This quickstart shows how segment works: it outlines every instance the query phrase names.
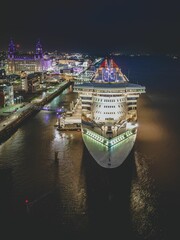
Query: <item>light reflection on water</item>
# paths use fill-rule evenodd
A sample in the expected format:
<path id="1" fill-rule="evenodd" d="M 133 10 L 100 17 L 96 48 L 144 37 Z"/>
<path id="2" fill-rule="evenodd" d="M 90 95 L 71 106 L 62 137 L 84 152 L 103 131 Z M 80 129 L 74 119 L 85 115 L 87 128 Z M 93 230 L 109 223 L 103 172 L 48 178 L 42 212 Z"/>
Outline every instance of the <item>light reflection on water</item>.
<path id="1" fill-rule="evenodd" d="M 56 122 L 56 112 L 42 111 L 33 118 L 29 119 L 13 136 L 0 146 L 1 159 L 0 164 L 1 169 L 8 168 L 12 169 L 11 173 L 13 181 L 11 190 L 12 206 L 12 211 L 15 218 L 21 218 L 21 212 L 23 217 L 25 212 L 24 206 L 24 202 L 27 197 L 31 204 L 29 214 L 40 223 L 44 224 L 48 224 L 56 226 L 64 226 L 65 230 L 69 225 L 73 231 L 79 228 L 85 228 L 87 220 L 86 211 L 87 213 L 86 198 L 86 187 L 84 178 L 84 174 L 81 168 L 83 149 L 83 144 L 80 132 L 71 132 L 61 133 L 53 126 Z M 53 107 L 62 106 L 68 107 L 68 105 L 77 94 L 66 91 L 61 96 L 56 98 L 51 104 Z M 55 152 L 58 151 L 58 158 L 55 162 Z M 78 222 L 76 220 L 80 218 Z M 83 220 L 83 226 L 81 223 Z"/>
<path id="2" fill-rule="evenodd" d="M 178 107 L 178 98 L 175 96 L 170 98 L 166 95 L 151 94 L 153 95 L 146 95 L 139 100 L 139 127 L 135 149 L 135 171 L 131 187 L 131 198 L 130 205 L 133 228 L 137 235 L 143 239 L 174 239 L 174 236 L 179 236 L 178 225 L 175 219 L 178 215 L 180 210 L 179 199 L 179 179 L 180 175 L 179 168 L 179 162 L 180 152 L 178 147 L 179 137 L 179 122 L 177 114 L 171 112 Z"/>
<path id="3" fill-rule="evenodd" d="M 23 222 L 26 228 L 30 220 L 31 229 L 42 226 L 44 234 L 48 228 L 50 232 L 57 231 L 66 234 L 82 234 L 86 239 L 99 233 L 103 236 L 112 236 L 117 234 L 125 239 L 167 239 L 173 231 L 177 233 L 178 226 L 173 217 L 179 213 L 179 167 L 179 122 L 175 111 L 178 107 L 177 101 L 164 95 L 148 94 L 140 99 L 138 113 L 139 128 L 136 143 L 132 152 L 123 165 L 115 169 L 105 169 L 97 165 L 84 146 L 80 132 L 60 132 L 53 126 L 56 122 L 56 112 L 42 111 L 28 121 L 8 140 L 0 146 L 0 170 L 9 169 L 9 179 L 3 178 L 0 186 L 5 186 L 1 192 L 4 197 L 3 206 L 6 215 L 10 217 L 16 227 Z M 69 107 L 69 103 L 74 99 L 75 94 L 65 90 L 62 95 L 58 97 L 51 103 L 52 107 L 62 106 Z M 24 203 L 27 197 L 32 204 L 28 216 Z M 55 162 L 55 152 L 58 152 L 58 158 Z"/>

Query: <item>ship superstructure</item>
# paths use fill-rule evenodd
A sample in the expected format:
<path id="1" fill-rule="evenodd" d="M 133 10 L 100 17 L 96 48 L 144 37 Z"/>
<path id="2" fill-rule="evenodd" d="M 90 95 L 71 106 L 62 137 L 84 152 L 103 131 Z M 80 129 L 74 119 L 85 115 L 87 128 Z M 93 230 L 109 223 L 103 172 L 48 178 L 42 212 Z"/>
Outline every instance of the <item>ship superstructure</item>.
<path id="1" fill-rule="evenodd" d="M 115 168 L 122 164 L 129 154 L 133 147 L 136 138 L 137 130 L 137 101 L 141 93 L 145 93 L 145 87 L 137 84 L 130 83 L 126 76 L 121 71 L 117 64 L 111 59 L 109 61 L 105 59 L 97 70 L 93 81 L 75 85 L 73 90 L 78 93 L 82 108 L 82 134 L 85 145 L 97 163 L 106 168 Z"/>

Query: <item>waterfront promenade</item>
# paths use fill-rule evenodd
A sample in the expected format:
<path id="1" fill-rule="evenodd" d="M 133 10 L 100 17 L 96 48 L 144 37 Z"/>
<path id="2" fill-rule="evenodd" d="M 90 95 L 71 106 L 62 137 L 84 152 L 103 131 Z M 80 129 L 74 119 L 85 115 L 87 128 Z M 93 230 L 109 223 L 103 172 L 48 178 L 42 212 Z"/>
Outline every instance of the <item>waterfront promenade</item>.
<path id="1" fill-rule="evenodd" d="M 6 108 L 6 113 L 2 109 L 1 111 L 1 115 L 4 115 L 8 113 L 5 117 L 3 116 L 3 120 L 1 121 L 0 122 L 0 142 L 6 140 L 20 125 L 26 119 L 42 109 L 43 105 L 44 105 L 50 101 L 71 84 L 72 83 L 68 81 L 65 81 L 56 86 L 55 88 L 50 90 L 46 92 L 42 95 L 38 97 L 37 97 L 30 102 L 24 102 L 23 104 L 15 105 L 9 108 L 9 112 L 8 112 L 6 107 L 5 110 Z"/>

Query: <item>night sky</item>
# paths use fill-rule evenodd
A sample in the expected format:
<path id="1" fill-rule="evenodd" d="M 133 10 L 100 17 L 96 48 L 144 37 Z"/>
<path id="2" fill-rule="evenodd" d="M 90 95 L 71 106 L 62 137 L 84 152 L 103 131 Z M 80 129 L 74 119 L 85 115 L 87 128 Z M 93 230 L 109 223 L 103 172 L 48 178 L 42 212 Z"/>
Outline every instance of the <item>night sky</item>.
<path id="1" fill-rule="evenodd" d="M 104 53 L 114 51 L 131 52 L 169 53 L 180 54 L 180 8 L 178 3 L 173 0 L 169 1 L 139 0 L 94 0 L 90 1 L 82 0 L 62 0 L 56 1 L 52 0 L 47 2 L 39 0 L 23 1 L 18 0 L 14 1 L 6 0 L 1 7 L 0 18 L 1 22 L 0 35 L 0 50 L 7 50 L 8 44 L 11 37 L 13 38 L 15 43 L 20 45 L 20 50 L 33 50 L 37 39 L 41 40 L 44 50 L 78 51 L 97 53 Z"/>

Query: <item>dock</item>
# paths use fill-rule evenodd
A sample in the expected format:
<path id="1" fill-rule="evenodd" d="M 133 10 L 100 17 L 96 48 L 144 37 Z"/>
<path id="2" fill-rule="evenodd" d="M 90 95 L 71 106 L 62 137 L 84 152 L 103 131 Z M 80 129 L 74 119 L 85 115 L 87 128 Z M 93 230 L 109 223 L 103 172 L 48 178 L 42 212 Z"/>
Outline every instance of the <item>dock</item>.
<path id="1" fill-rule="evenodd" d="M 58 123 L 54 126 L 57 126 L 57 130 L 62 131 L 81 131 L 81 111 L 82 113 L 81 100 L 79 99 L 76 100 L 78 101 L 74 104 L 75 103 L 70 103 L 71 109 L 65 113 L 58 119 Z"/>

